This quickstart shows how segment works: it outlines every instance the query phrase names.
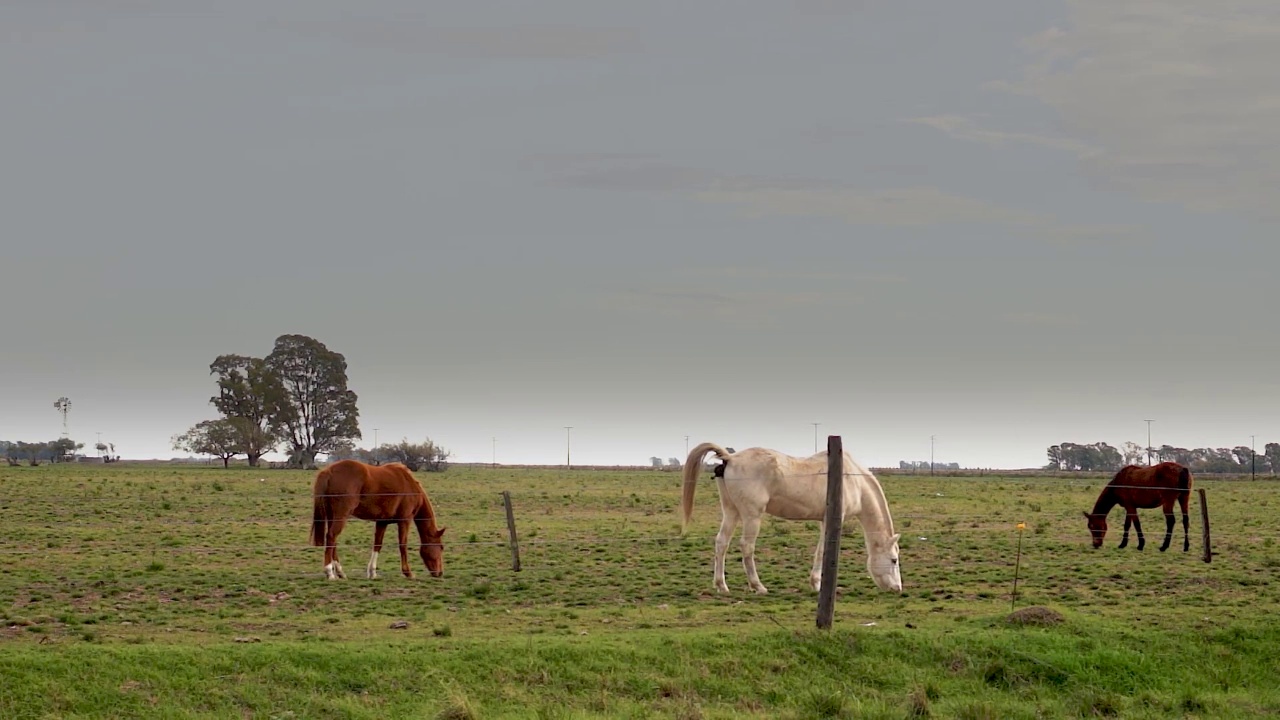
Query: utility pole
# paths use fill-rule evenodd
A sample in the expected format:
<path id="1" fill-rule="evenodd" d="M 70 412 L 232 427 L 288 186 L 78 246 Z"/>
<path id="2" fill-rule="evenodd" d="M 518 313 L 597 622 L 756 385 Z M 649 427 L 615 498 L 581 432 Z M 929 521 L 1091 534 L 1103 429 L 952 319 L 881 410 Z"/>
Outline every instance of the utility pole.
<path id="1" fill-rule="evenodd" d="M 374 428 L 374 444 L 371 453 L 375 465 L 380 465 L 378 446 L 378 428 Z"/>
<path id="2" fill-rule="evenodd" d="M 934 461 L 935 435 L 930 435 L 930 473 L 931 477 L 934 476 L 934 468 L 935 464 Z"/>
<path id="3" fill-rule="evenodd" d="M 821 423 L 817 422 L 809 423 L 814 426 L 814 454 L 818 453 L 818 428 Z"/>
<path id="4" fill-rule="evenodd" d="M 97 432 L 97 442 L 96 447 L 99 459 L 102 455 L 101 444 L 101 432 Z"/>
<path id="5" fill-rule="evenodd" d="M 1256 481 L 1256 435 L 1251 435 L 1251 479 Z"/>
<path id="6" fill-rule="evenodd" d="M 565 426 L 566 432 L 566 469 L 571 469 L 570 454 L 570 432 L 573 426 Z"/>
<path id="7" fill-rule="evenodd" d="M 1147 464 L 1148 466 L 1152 465 L 1152 450 L 1153 450 L 1151 442 L 1151 426 L 1152 420 L 1148 419 L 1144 421 L 1147 423 L 1148 444 L 1147 442 Z"/>
<path id="8" fill-rule="evenodd" d="M 684 438 L 685 439 L 686 447 L 685 455 L 687 459 L 687 457 L 689 453 L 689 435 L 685 435 Z"/>

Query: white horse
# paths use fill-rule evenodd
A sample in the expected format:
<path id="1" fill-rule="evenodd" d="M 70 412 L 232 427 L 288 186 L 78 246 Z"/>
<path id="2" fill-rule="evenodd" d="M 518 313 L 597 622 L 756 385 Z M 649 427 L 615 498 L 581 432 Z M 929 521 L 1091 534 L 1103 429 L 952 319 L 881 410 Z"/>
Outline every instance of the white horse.
<path id="1" fill-rule="evenodd" d="M 691 518 L 695 489 L 705 455 L 714 452 L 725 464 L 715 468 L 723 518 L 715 545 L 714 580 L 718 592 L 729 592 L 725 579 L 725 555 L 739 519 L 744 524 L 740 543 L 743 565 L 751 588 L 758 594 L 768 593 L 757 574 L 753 551 L 764 513 L 786 519 L 819 521 L 819 536 L 810 577 L 810 585 L 815 590 L 820 590 L 827 483 L 827 451 L 822 451 L 808 458 L 799 458 L 766 448 L 751 448 L 732 453 L 713 443 L 702 443 L 691 451 L 684 466 L 682 504 L 682 536 Z M 856 516 L 862 526 L 868 554 L 867 568 L 875 584 L 883 590 L 900 593 L 902 588 L 899 564 L 899 534 L 895 533 L 889 508 L 880 484 L 874 475 L 859 464 L 846 452 L 843 456 L 844 483 L 843 494 L 843 523 Z"/>

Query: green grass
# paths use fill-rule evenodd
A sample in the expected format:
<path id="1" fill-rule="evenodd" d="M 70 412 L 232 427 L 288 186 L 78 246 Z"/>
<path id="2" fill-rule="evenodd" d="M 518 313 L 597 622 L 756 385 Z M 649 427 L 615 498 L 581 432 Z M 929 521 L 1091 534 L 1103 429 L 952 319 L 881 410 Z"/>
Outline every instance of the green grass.
<path id="1" fill-rule="evenodd" d="M 718 513 L 714 484 L 703 480 L 690 533 L 678 538 L 678 476 L 669 472 L 465 468 L 420 476 L 447 528 L 445 578 L 429 578 L 411 546 L 412 581 L 401 576 L 393 529 L 380 559 L 381 580 L 363 579 L 373 527 L 360 521 L 349 524 L 339 548 L 349 581 L 323 580 L 320 549 L 307 546 L 311 472 L 124 465 L 0 469 L 0 716 L 9 717 L 798 717 L 1263 717 L 1280 710 L 1275 625 L 1279 522 L 1267 508 L 1280 483 L 1207 481 L 1217 555 L 1210 565 L 1199 559 L 1199 509 L 1193 505 L 1192 553 L 1181 553 L 1181 526 L 1170 552 L 1158 553 L 1164 523 L 1159 511 L 1144 511 L 1147 550 L 1116 550 L 1118 512 L 1103 550 L 1090 550 L 1084 517 L 1103 481 L 1059 478 L 882 478 L 902 539 L 904 595 L 894 597 L 873 588 L 857 526 L 844 538 L 835 631 L 812 631 L 816 596 L 806 585 L 818 524 L 767 520 L 756 559 L 769 596 L 748 594 L 735 546 L 728 564 L 729 596 L 712 593 L 710 560 Z M 1018 605 L 1046 605 L 1066 615 L 1062 626 L 1025 629 L 1007 624 L 1019 520 L 1024 522 Z M 521 538 L 522 572 L 512 573 L 500 492 L 511 491 Z"/>

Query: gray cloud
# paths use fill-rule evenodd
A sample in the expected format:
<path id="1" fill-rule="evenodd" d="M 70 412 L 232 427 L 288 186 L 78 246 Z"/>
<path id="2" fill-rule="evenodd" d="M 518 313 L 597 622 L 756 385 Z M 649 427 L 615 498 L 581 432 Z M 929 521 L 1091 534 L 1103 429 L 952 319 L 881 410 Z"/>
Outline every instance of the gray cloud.
<path id="1" fill-rule="evenodd" d="M 276 22 L 282 27 L 308 35 L 335 38 L 356 46 L 465 59 L 548 60 L 594 59 L 638 50 L 640 46 L 637 34 L 628 28 L 588 28 L 568 26 L 444 27 L 432 20 L 404 18 L 394 20 L 366 18 L 362 19 L 345 19 L 322 21 L 282 20 Z"/>
<path id="2" fill-rule="evenodd" d="M 1067 151 L 1084 158 L 1098 154 L 1096 149 L 1078 141 L 1049 134 L 1040 134 L 1029 132 L 1010 132 L 994 130 L 982 127 L 972 119 L 957 115 L 940 115 L 936 116 L 908 118 L 906 122 L 934 128 L 943 132 L 953 138 L 982 143 L 994 146 L 1006 146 L 1016 144 L 1027 144 Z"/>
<path id="3" fill-rule="evenodd" d="M 814 216 L 840 219 L 850 224 L 913 227 L 944 225 L 996 225 L 1019 229 L 1040 237 L 1055 240 L 1074 240 L 1092 238 L 1114 239 L 1139 236 L 1141 229 L 1127 225 L 1100 225 L 1063 222 L 1049 215 L 1034 213 L 925 186 L 866 191 L 851 188 L 714 190 L 698 193 L 699 199 L 745 206 L 749 215 Z"/>
<path id="4" fill-rule="evenodd" d="M 743 206 L 750 218 L 768 215 L 836 218 L 855 225 L 918 227 L 952 224 L 993 224 L 1033 231 L 1039 237 L 1055 240 L 1075 240 L 1092 238 L 1125 239 L 1143 236 L 1141 229 L 1131 225 L 1067 223 L 1049 216 L 968 197 L 927 186 L 864 190 L 837 181 L 815 178 L 720 173 L 713 170 L 667 164 L 654 155 L 586 154 L 526 158 L 525 166 L 547 174 L 556 185 L 600 190 L 668 192 L 687 195 L 700 201 Z"/>
<path id="5" fill-rule="evenodd" d="M 1068 1 L 1069 21 L 1028 38 L 1023 44 L 1032 59 L 1018 80 L 990 83 L 988 87 L 1034 98 L 1056 111 L 1067 133 L 1091 151 L 1081 155 L 1085 169 L 1113 185 L 1152 202 L 1174 202 L 1199 211 L 1239 210 L 1259 216 L 1280 217 L 1280 97 L 1280 4 L 1250 0 L 1224 0 L 1208 3 L 1191 0 L 1144 0 L 1119 4 L 1097 0 Z M 975 131 L 962 125 L 961 134 L 975 135 Z"/>

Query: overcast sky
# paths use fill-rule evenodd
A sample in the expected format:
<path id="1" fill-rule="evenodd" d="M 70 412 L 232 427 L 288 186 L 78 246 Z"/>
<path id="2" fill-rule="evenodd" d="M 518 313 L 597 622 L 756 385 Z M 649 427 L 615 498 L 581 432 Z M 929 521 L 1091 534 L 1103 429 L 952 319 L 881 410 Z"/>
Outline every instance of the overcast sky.
<path id="1" fill-rule="evenodd" d="M 1275 279 L 1280 262 L 1280 4 L 1256 0 L 998 1 L 546 2 L 11 0 L 0 4 L 0 309 L 0 439 L 52 440 L 62 430 L 54 399 L 71 397 L 70 434 L 91 447 L 98 433 L 128 457 L 170 457 L 169 437 L 214 414 L 208 364 L 223 352 L 264 356 L 281 333 L 309 334 L 346 356 L 365 441 L 433 438 L 469 462 L 563 462 L 569 425 L 574 463 L 646 463 L 702 441 L 812 453 L 815 423 L 872 466 L 930 457 L 967 466 L 1038 467 L 1054 442 L 1144 442 L 1149 418 L 1155 445 L 1230 446 L 1280 441 Z"/>

